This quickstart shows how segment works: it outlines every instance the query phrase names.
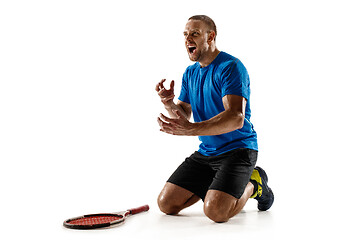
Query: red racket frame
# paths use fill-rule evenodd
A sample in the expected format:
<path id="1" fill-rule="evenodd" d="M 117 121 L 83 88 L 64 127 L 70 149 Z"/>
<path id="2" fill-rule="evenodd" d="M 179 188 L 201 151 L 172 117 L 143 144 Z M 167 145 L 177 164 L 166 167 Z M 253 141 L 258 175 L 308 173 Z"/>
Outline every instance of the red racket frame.
<path id="1" fill-rule="evenodd" d="M 148 205 L 144 205 L 144 206 L 133 208 L 123 212 L 111 213 L 110 213 L 89 214 L 81 216 L 68 219 L 63 222 L 63 226 L 67 228 L 74 229 L 89 229 L 104 228 L 119 224 L 125 220 L 129 215 L 132 215 L 149 210 L 149 206 Z M 71 221 L 87 218 L 95 217 L 99 217 L 100 216 L 111 217 L 116 217 L 120 219 L 118 219 L 110 222 L 95 224 L 71 224 Z"/>

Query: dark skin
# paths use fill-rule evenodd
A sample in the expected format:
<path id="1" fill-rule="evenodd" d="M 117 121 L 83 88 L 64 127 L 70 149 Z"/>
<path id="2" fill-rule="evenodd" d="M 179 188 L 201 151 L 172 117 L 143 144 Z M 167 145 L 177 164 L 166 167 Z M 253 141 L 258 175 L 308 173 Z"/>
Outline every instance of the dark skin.
<path id="1" fill-rule="evenodd" d="M 169 118 L 161 113 L 157 120 L 162 132 L 174 135 L 196 136 L 209 135 L 217 135 L 227 133 L 243 127 L 245 116 L 245 108 L 247 100 L 243 97 L 235 95 L 227 95 L 222 98 L 223 105 L 225 110 L 212 118 L 206 121 L 194 123 L 189 121 L 192 113 L 191 105 L 179 100 L 175 105 L 174 100 L 174 86 L 175 82 L 171 81 L 169 89 L 164 88 L 165 78 L 156 85 L 156 90 L 165 108 L 169 114 Z M 189 20 L 184 29 L 185 44 L 190 60 L 199 62 L 202 68 L 208 66 L 216 57 L 221 52 L 216 48 L 215 39 L 215 32 L 208 29 L 204 22 L 197 20 Z M 212 220 L 216 222 L 225 222 L 240 212 L 253 192 L 254 186 L 249 182 L 240 200 L 224 192 L 216 190 L 209 190 L 206 195 L 204 203 L 204 213 Z M 189 191 L 171 183 L 166 183 L 158 198 L 158 203 L 160 210 L 167 214 L 177 214 L 183 209 L 190 206 L 199 200 L 200 198 Z"/>

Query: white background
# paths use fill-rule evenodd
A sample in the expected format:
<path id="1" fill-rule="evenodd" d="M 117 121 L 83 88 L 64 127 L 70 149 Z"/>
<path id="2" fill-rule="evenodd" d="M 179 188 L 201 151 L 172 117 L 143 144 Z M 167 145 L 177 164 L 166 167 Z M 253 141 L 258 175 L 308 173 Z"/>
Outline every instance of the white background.
<path id="1" fill-rule="evenodd" d="M 0 1 L 0 130 L 1 238 L 12 239 L 32 238 L 45 239 L 118 239 L 123 237 L 161 239 L 216 239 L 221 235 L 229 239 L 265 237 L 276 238 L 354 237 L 357 224 L 353 217 L 359 217 L 358 202 L 359 122 L 358 105 L 360 50 L 359 22 L 360 18 L 356 1 L 210 1 L 81 1 L 77 0 L 47 1 L 4 1 Z M 154 89 L 157 82 L 164 78 L 176 81 L 175 90 L 178 97 L 182 74 L 190 63 L 185 50 L 182 33 L 187 19 L 194 14 L 206 14 L 213 18 L 218 28 L 217 44 L 219 49 L 238 57 L 247 68 L 251 79 L 251 95 L 252 121 L 258 134 L 260 152 L 258 162 L 268 173 L 270 186 L 274 189 L 276 199 L 273 208 L 268 213 L 257 213 L 255 201 L 250 200 L 244 211 L 226 224 L 214 224 L 203 215 L 201 202 L 186 210 L 181 217 L 162 216 L 156 205 L 156 197 L 170 174 L 199 144 L 197 138 L 171 136 L 160 132 L 156 120 L 159 113 L 164 111 Z M 118 211 L 148 203 L 152 209 L 147 213 L 132 217 L 120 228 L 88 232 L 68 230 L 62 227 L 62 220 L 87 213 Z"/>

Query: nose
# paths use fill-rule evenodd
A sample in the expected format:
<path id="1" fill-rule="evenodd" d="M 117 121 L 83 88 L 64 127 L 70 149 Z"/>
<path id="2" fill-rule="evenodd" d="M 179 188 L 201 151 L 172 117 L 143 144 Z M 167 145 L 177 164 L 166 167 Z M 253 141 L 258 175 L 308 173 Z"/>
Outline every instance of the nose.
<path id="1" fill-rule="evenodd" d="M 189 35 L 185 36 L 185 41 L 187 42 L 191 42 L 192 39 L 190 33 Z"/>

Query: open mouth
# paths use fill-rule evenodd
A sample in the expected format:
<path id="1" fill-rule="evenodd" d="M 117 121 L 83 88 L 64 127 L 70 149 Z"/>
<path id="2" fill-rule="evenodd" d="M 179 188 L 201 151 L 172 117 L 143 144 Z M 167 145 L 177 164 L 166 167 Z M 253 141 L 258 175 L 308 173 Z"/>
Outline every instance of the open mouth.
<path id="1" fill-rule="evenodd" d="M 195 52 L 196 48 L 197 47 L 189 46 L 188 49 L 190 54 L 193 54 Z"/>

